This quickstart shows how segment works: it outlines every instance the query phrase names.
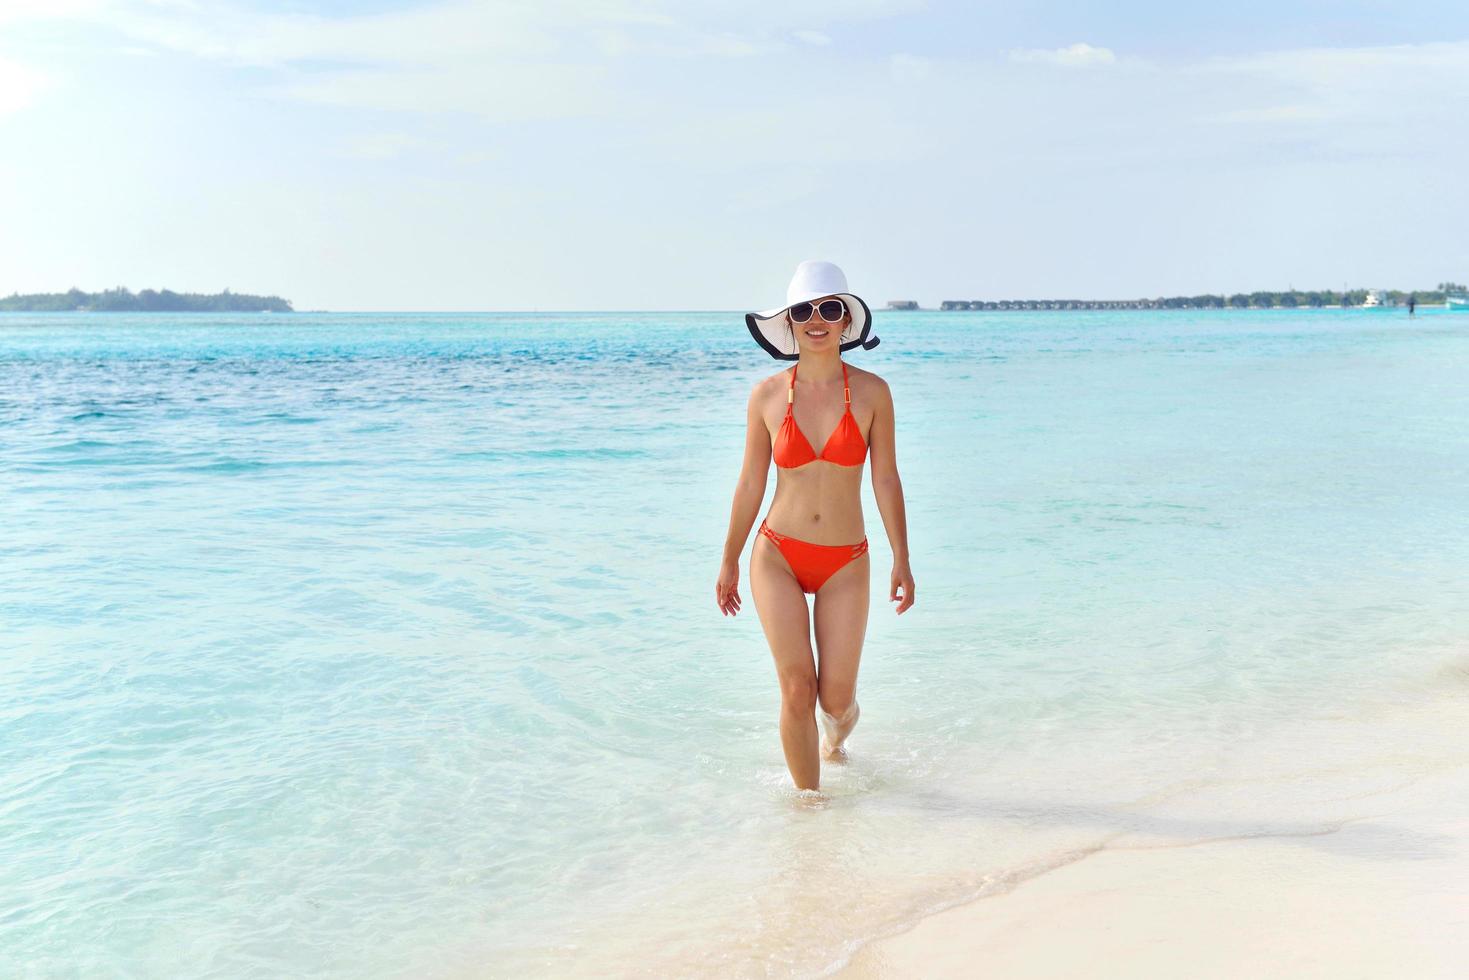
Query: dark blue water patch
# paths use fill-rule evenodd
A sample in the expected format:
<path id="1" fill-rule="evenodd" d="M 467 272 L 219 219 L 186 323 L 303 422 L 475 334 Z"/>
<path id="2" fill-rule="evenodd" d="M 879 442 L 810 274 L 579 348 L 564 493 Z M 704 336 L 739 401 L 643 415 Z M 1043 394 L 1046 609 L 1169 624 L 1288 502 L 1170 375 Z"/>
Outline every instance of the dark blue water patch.
<path id="1" fill-rule="evenodd" d="M 209 463 L 173 467 L 174 472 L 210 473 L 225 475 L 255 472 L 269 468 L 272 464 L 258 460 L 225 459 Z"/>
<path id="2" fill-rule="evenodd" d="M 31 448 L 29 457 L 22 457 L 11 465 L 18 472 L 43 472 L 82 466 L 116 466 L 173 462 L 183 457 L 177 454 L 161 453 L 157 443 L 146 440 L 131 440 L 116 442 L 107 442 L 91 440 L 75 440 L 65 443 Z"/>
<path id="3" fill-rule="evenodd" d="M 208 463 L 170 467 L 173 472 L 229 474 L 258 472 L 268 470 L 329 469 L 343 469 L 367 465 L 364 461 L 356 460 L 328 459 L 253 460 L 229 457 Z"/>
<path id="4" fill-rule="evenodd" d="M 129 443 L 115 443 L 91 440 L 74 440 L 70 442 L 44 447 L 39 447 L 36 451 L 42 453 L 70 453 L 101 449 L 119 448 Z M 133 441 L 134 445 L 139 444 Z"/>
<path id="5" fill-rule="evenodd" d="M 538 532 L 513 527 L 488 526 L 449 529 L 435 533 L 423 533 L 418 540 L 424 545 L 438 547 L 452 546 L 464 548 L 507 549 L 520 546 L 531 547 L 545 542 L 545 535 Z"/>
<path id="6" fill-rule="evenodd" d="M 637 449 L 617 449 L 609 447 L 594 447 L 583 449 L 556 448 L 552 449 L 502 450 L 479 450 L 455 453 L 454 459 L 500 460 L 544 459 L 563 460 L 575 460 L 620 459 L 649 456 L 648 451 Z"/>
<path id="7" fill-rule="evenodd" d="M 231 425 L 242 427 L 249 427 L 272 424 L 287 425 L 311 425 L 325 421 L 321 417 L 313 416 L 301 416 L 288 413 L 270 413 L 265 415 L 249 418 L 231 418 Z"/>

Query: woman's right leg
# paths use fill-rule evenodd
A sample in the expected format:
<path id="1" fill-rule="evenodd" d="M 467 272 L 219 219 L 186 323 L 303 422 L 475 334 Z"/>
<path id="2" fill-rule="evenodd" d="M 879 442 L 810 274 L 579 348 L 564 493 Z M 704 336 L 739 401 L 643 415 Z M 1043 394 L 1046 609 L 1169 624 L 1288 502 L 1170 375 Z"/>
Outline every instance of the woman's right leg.
<path id="1" fill-rule="evenodd" d="M 819 739 L 814 711 L 817 699 L 817 678 L 810 634 L 810 615 L 805 596 L 785 559 L 771 540 L 761 533 L 753 546 L 749 577 L 752 596 L 775 663 L 781 693 L 780 734 L 787 765 L 798 789 L 819 789 L 820 764 L 818 745 Z"/>
<path id="2" fill-rule="evenodd" d="M 869 613 L 871 553 L 865 553 L 849 562 L 829 577 L 816 594 L 813 606 L 814 629 L 818 658 L 818 698 L 826 734 L 821 747 L 822 757 L 834 760 L 846 758 L 842 743 L 856 725 L 859 713 L 855 693 L 859 665 Z"/>

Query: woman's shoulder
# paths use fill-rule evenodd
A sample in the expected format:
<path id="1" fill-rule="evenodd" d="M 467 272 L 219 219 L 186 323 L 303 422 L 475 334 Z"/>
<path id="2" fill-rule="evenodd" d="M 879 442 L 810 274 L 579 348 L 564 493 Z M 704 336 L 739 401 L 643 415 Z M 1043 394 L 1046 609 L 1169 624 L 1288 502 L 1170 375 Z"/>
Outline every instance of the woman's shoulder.
<path id="1" fill-rule="evenodd" d="M 870 371 L 848 364 L 847 367 L 849 379 L 859 385 L 869 390 L 875 391 L 885 391 L 889 388 L 884 378 L 874 372 Z"/>
<path id="2" fill-rule="evenodd" d="M 790 386 L 791 370 L 789 366 L 775 373 L 760 379 L 753 383 L 752 395 L 759 397 L 775 397 L 778 391 L 781 401 L 785 399 L 785 389 Z"/>
<path id="3" fill-rule="evenodd" d="M 779 372 L 759 379 L 753 382 L 750 393 L 750 400 L 752 404 L 763 405 L 767 407 L 777 400 L 784 402 L 786 398 L 785 390 L 789 383 L 789 367 Z"/>

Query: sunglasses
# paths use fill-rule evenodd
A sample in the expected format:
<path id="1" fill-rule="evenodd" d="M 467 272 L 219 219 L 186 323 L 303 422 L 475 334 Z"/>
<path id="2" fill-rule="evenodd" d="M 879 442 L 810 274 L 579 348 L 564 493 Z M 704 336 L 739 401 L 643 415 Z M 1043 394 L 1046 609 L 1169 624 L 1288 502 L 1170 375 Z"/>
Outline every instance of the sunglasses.
<path id="1" fill-rule="evenodd" d="M 818 306 L 808 302 L 798 303 L 789 308 L 789 316 L 794 323 L 804 323 L 809 321 L 818 309 L 822 319 L 829 323 L 839 322 L 846 311 L 846 307 L 843 301 L 835 299 L 823 300 Z"/>

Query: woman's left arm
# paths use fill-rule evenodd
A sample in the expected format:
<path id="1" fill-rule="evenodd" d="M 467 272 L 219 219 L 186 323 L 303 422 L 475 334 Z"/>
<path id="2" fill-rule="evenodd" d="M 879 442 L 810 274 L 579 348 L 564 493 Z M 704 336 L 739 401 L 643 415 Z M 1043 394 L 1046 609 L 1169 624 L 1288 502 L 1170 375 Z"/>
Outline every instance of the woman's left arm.
<path id="1" fill-rule="evenodd" d="M 895 414 L 890 390 L 886 382 L 873 376 L 876 383 L 876 409 L 868 440 L 869 446 L 872 484 L 877 504 L 885 525 L 893 555 L 893 565 L 890 584 L 890 601 L 900 601 L 896 611 L 900 615 L 914 604 L 914 583 L 910 567 L 904 496 L 896 462 L 895 443 Z"/>

